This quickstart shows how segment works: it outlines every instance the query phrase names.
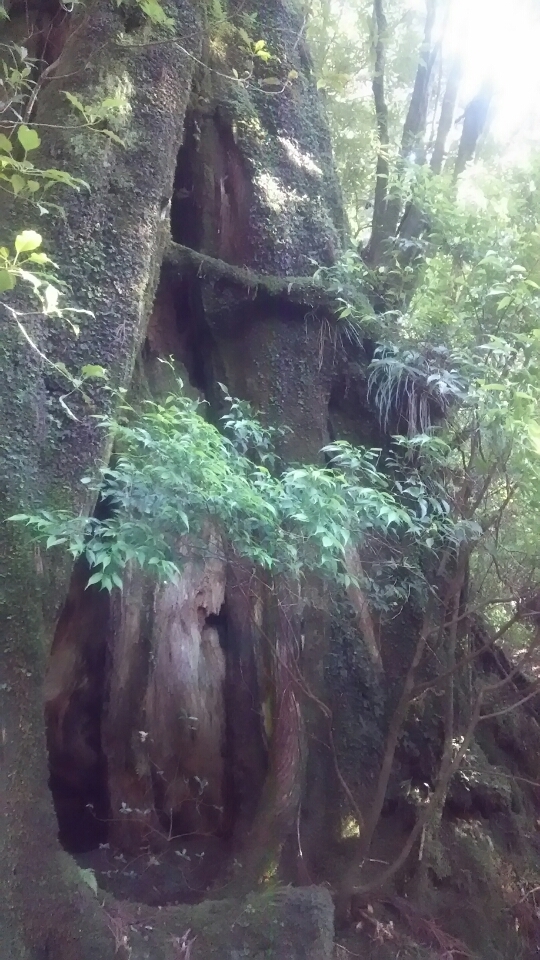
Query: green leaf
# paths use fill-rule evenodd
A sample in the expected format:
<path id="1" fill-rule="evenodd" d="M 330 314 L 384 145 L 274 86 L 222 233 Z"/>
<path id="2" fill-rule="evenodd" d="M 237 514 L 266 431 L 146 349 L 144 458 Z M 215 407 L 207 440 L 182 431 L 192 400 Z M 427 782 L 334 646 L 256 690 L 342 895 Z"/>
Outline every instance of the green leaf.
<path id="1" fill-rule="evenodd" d="M 160 25 L 165 26 L 170 28 L 174 26 L 174 20 L 168 16 L 166 14 L 158 0 L 138 0 L 140 6 L 151 22 Z"/>
<path id="2" fill-rule="evenodd" d="M 499 302 L 497 306 L 497 312 L 501 312 L 509 306 L 512 302 L 512 296 L 506 294 Z"/>
<path id="3" fill-rule="evenodd" d="M 29 261 L 40 265 L 44 265 L 48 263 L 52 263 L 49 257 L 43 252 L 34 252 L 30 254 L 28 259 Z"/>
<path id="4" fill-rule="evenodd" d="M 66 365 L 63 361 L 58 361 L 55 365 L 55 369 L 71 381 L 72 377 Z"/>
<path id="5" fill-rule="evenodd" d="M 103 576 L 103 571 L 99 570 L 90 576 L 87 582 L 86 586 L 88 587 L 95 584 L 101 583 Z"/>
<path id="6" fill-rule="evenodd" d="M 237 31 L 239 36 L 244 42 L 248 48 L 251 48 L 251 39 L 249 35 L 245 29 L 240 26 Z"/>
<path id="7" fill-rule="evenodd" d="M 82 367 L 80 372 L 83 379 L 103 379 L 107 378 L 107 372 L 103 366 L 92 364 L 87 364 Z"/>
<path id="8" fill-rule="evenodd" d="M 41 142 L 40 138 L 36 130 L 30 128 L 23 123 L 17 130 L 17 137 L 26 153 L 38 148 Z"/>
<path id="9" fill-rule="evenodd" d="M 13 149 L 12 143 L 5 134 L 0 133 L 0 151 L 11 154 Z"/>
<path id="10" fill-rule="evenodd" d="M 125 148 L 125 141 L 120 137 L 116 133 L 109 129 L 103 129 L 99 132 L 108 138 L 115 143 Z"/>
<path id="11" fill-rule="evenodd" d="M 0 294 L 11 290 L 15 287 L 16 283 L 16 279 L 15 275 L 8 271 L 4 269 L 0 269 Z"/>
<path id="12" fill-rule="evenodd" d="M 54 546 L 67 542 L 65 537 L 59 537 L 54 535 L 50 535 L 47 539 L 46 544 L 46 548 L 49 549 Z"/>
<path id="13" fill-rule="evenodd" d="M 93 870 L 89 868 L 78 868 L 82 879 L 92 890 L 97 897 L 98 891 L 98 887 L 97 880 L 95 874 Z"/>
<path id="14" fill-rule="evenodd" d="M 13 174 L 10 179 L 11 185 L 15 196 L 18 196 L 24 189 L 26 185 L 25 179 L 18 174 Z"/>
<path id="15" fill-rule="evenodd" d="M 29 252 L 38 248 L 42 242 L 42 238 L 40 234 L 32 230 L 25 230 L 16 237 L 15 242 L 15 248 L 17 253 Z"/>
<path id="16" fill-rule="evenodd" d="M 86 116 L 85 108 L 83 104 L 77 96 L 68 91 L 63 91 L 64 95 L 73 106 L 81 113 Z"/>

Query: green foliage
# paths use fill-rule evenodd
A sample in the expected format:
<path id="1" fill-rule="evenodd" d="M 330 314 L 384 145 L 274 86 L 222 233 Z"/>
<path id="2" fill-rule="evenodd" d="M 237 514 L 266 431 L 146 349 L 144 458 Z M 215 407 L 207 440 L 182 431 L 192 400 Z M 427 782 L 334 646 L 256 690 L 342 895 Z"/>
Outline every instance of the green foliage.
<path id="1" fill-rule="evenodd" d="M 19 198 L 34 202 L 40 214 L 47 213 L 48 209 L 44 205 L 45 195 L 58 184 L 66 185 L 78 190 L 88 186 L 84 181 L 56 168 L 41 169 L 30 160 L 28 155 L 39 148 L 41 142 L 37 131 L 24 124 L 13 124 L 10 136 L 0 133 L 0 180 Z"/>
<path id="2" fill-rule="evenodd" d="M 540 555 L 537 547 L 540 530 L 540 331 L 538 321 L 540 313 L 540 159 L 518 169 L 480 165 L 462 178 L 459 191 L 447 176 L 434 176 L 425 165 L 408 171 L 406 201 L 417 213 L 422 228 L 416 236 L 398 242 L 384 263 L 372 269 L 355 250 L 347 252 L 336 265 L 319 271 L 319 277 L 341 304 L 339 322 L 346 350 L 348 340 L 360 345 L 372 335 L 380 342 L 368 370 L 368 399 L 377 414 L 383 432 L 403 435 L 392 440 L 401 462 L 394 465 L 394 474 L 410 477 L 413 464 L 424 485 L 448 509 L 447 543 L 465 547 L 469 558 L 471 606 L 478 604 L 496 628 L 509 618 L 540 588 Z M 523 643 L 523 627 L 515 627 L 516 642 Z"/>
<path id="3" fill-rule="evenodd" d="M 375 313 L 372 303 L 379 283 L 376 273 L 369 268 L 356 250 L 348 248 L 331 267 L 319 267 L 314 275 L 314 279 L 319 280 L 335 300 L 337 305 L 337 316 L 340 331 L 345 338 L 360 345 L 366 336 L 382 340 L 385 330 L 385 316 Z"/>
<path id="4" fill-rule="evenodd" d="M 279 63 L 279 59 L 269 50 L 266 40 L 259 37 L 257 12 L 247 12 L 241 8 L 230 8 L 219 0 L 210 0 L 207 6 L 211 52 L 214 58 L 221 62 L 227 61 L 226 67 L 231 70 L 233 79 L 243 84 L 252 80 L 256 64 L 262 65 L 274 63 Z M 276 77 L 262 77 L 259 81 L 262 87 L 283 87 L 283 80 Z M 293 71 L 294 76 L 289 75 L 289 81 L 299 76 Z"/>
<path id="5" fill-rule="evenodd" d="M 64 94 L 79 115 L 81 115 L 88 129 L 98 132 L 121 146 L 125 146 L 124 142 L 111 127 L 116 121 L 118 112 L 125 110 L 125 104 L 121 97 L 107 97 L 92 104 L 84 105 L 77 96 L 68 91 L 64 91 Z"/>
<path id="6" fill-rule="evenodd" d="M 187 555 L 207 552 L 209 528 L 240 555 L 271 575 L 285 572 L 299 579 L 308 569 L 346 584 L 351 582 L 346 563 L 347 550 L 371 538 L 382 538 L 391 558 L 378 564 L 397 590 L 410 590 L 412 579 L 422 580 L 416 549 L 405 563 L 401 554 L 423 534 L 431 534 L 432 545 L 446 523 L 446 509 L 417 477 L 393 483 L 376 465 L 381 452 L 356 449 L 342 441 L 324 449 L 330 465 L 281 468 L 273 449 L 274 432 L 261 426 L 245 405 L 232 400 L 223 421 L 225 436 L 204 418 L 201 405 L 181 396 L 170 396 L 164 404 L 147 402 L 141 415 L 124 406 L 120 423 L 101 417 L 101 426 L 114 434 L 117 452 L 113 466 L 102 468 L 99 480 L 83 479 L 107 507 L 106 519 L 74 517 L 62 512 L 19 515 L 11 519 L 26 523 L 48 547 L 63 545 L 75 558 L 84 555 L 92 568 L 91 582 L 108 589 L 121 585 L 123 568 L 130 560 L 168 580 L 176 575 Z M 374 589 L 374 597 L 388 604 L 391 592 Z M 399 584 L 398 566 L 407 584 Z"/>
<path id="7" fill-rule="evenodd" d="M 56 266 L 48 256 L 38 249 L 42 243 L 42 236 L 33 230 L 24 230 L 15 237 L 13 252 L 6 247 L 0 247 L 0 293 L 13 290 L 19 280 L 29 285 L 40 301 L 40 305 L 44 313 L 49 315 L 59 313 L 58 301 L 60 295 L 58 289 L 49 282 L 52 277 L 51 269 Z"/>
<path id="8" fill-rule="evenodd" d="M 28 156 L 39 150 L 41 139 L 36 129 L 24 122 L 23 117 L 29 113 L 38 88 L 33 75 L 35 65 L 24 46 L 12 45 L 0 45 L 4 57 L 0 62 L 1 89 L 9 99 L 4 106 L 3 131 L 0 135 L 0 185 L 9 190 L 18 201 L 23 201 L 36 209 L 40 216 L 61 208 L 47 199 L 50 192 L 56 185 L 78 190 L 89 187 L 85 182 L 66 171 L 54 168 L 41 168 Z M 41 249 L 43 236 L 35 229 L 22 229 L 10 243 L 4 236 L 0 248 L 0 295 L 9 294 L 18 286 L 24 287 L 44 315 L 65 320 L 75 335 L 79 334 L 78 317 L 90 312 L 66 306 L 62 301 L 64 284 L 58 275 L 57 264 Z M 40 350 L 28 331 L 25 321 L 26 314 L 7 299 L 0 303 L 17 326 L 22 336 L 47 364 L 70 383 L 73 389 L 79 389 L 84 381 L 96 376 L 95 372 L 76 375 L 70 373 L 64 364 L 56 363 Z M 63 396 L 59 401 L 69 415 L 73 416 Z"/>
<path id="9" fill-rule="evenodd" d="M 65 171 L 54 168 L 43 169 L 36 165 L 30 155 L 37 151 L 41 142 L 38 131 L 26 122 L 25 118 L 29 113 L 28 104 L 32 104 L 38 87 L 34 76 L 36 63 L 29 57 L 27 48 L 14 44 L 0 44 L 0 89 L 5 100 L 2 104 L 2 131 L 0 135 L 0 186 L 11 191 L 14 195 L 34 205 L 40 214 L 48 213 L 48 208 L 45 204 L 49 192 L 58 184 L 71 187 L 78 190 L 89 187 L 86 183 Z"/>
<path id="10" fill-rule="evenodd" d="M 76 321 L 81 315 L 91 315 L 89 311 L 63 305 L 61 301 L 63 294 L 59 286 L 63 286 L 56 273 L 56 264 L 41 250 L 42 236 L 33 230 L 24 230 L 15 237 L 14 248 L 11 252 L 7 247 L 0 247 L 0 294 L 12 292 L 19 282 L 28 288 L 32 296 L 38 302 L 41 313 L 48 317 L 58 318 L 67 323 L 74 334 L 78 337 L 79 327 Z M 3 307 L 14 321 L 23 337 L 33 350 L 39 354 L 42 360 L 68 381 L 73 389 L 80 390 L 84 382 L 93 379 L 106 377 L 106 372 L 101 366 L 89 364 L 83 366 L 79 374 L 74 376 L 62 362 L 56 362 L 43 353 L 32 338 L 24 322 L 26 315 L 5 301 Z M 61 405 L 71 418 L 75 418 L 67 404 L 66 396 L 58 398 Z"/>
<path id="11" fill-rule="evenodd" d="M 377 409 L 383 427 L 387 432 L 392 424 L 395 430 L 401 418 L 405 422 L 408 436 L 427 435 L 436 421 L 441 422 L 452 404 L 465 397 L 466 383 L 463 372 L 463 358 L 452 355 L 446 347 L 429 347 L 422 352 L 418 349 L 399 349 L 396 345 L 379 347 L 370 366 L 368 385 L 368 395 Z"/>
<path id="12" fill-rule="evenodd" d="M 97 897 L 98 894 L 98 886 L 96 876 L 93 870 L 88 868 L 79 868 L 79 873 L 83 882 L 90 887 L 93 892 Z"/>

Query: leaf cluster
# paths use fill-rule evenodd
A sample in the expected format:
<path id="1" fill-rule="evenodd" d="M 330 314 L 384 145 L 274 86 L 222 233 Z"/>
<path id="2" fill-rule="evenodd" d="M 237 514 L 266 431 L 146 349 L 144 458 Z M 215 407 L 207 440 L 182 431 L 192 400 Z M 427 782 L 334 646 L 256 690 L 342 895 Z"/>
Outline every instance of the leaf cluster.
<path id="1" fill-rule="evenodd" d="M 98 479 L 84 478 L 84 482 L 100 499 L 105 519 L 79 517 L 45 511 L 37 515 L 18 515 L 48 547 L 64 545 L 74 557 L 85 555 L 92 568 L 91 582 L 108 589 L 121 584 L 124 566 L 132 561 L 168 580 L 177 575 L 187 557 L 217 549 L 215 535 L 209 548 L 208 529 L 217 531 L 217 540 L 270 575 L 285 573 L 300 580 L 310 570 L 348 587 L 347 551 L 378 539 L 385 545 L 388 567 L 398 587 L 398 570 L 421 579 L 417 543 L 429 533 L 433 545 L 447 523 L 447 510 L 417 476 L 394 481 L 379 468 L 380 451 L 371 451 L 340 442 L 324 449 L 329 465 L 282 466 L 273 449 L 274 431 L 263 427 L 244 404 L 231 400 L 221 431 L 205 418 L 203 405 L 180 394 L 170 396 L 163 404 L 147 401 L 140 415 L 125 405 L 120 421 L 100 418 L 102 427 L 113 434 L 116 452 L 113 465 L 102 468 Z M 404 564 L 402 555 L 410 547 L 411 559 Z"/>

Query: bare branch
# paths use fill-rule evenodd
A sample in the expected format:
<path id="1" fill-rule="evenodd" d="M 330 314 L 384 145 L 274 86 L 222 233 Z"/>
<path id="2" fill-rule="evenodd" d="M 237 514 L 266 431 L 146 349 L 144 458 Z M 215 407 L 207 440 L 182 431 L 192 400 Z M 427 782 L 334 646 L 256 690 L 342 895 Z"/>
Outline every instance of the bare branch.
<path id="1" fill-rule="evenodd" d="M 518 708 L 526 703 L 534 697 L 538 696 L 540 692 L 540 683 L 536 683 L 533 690 L 519 700 L 512 704 L 508 704 L 504 707 L 498 709 L 487 714 L 483 714 L 479 717 L 479 721 L 495 718 L 510 712 Z"/>
<path id="2" fill-rule="evenodd" d="M 368 600 L 360 585 L 365 578 L 362 564 L 357 548 L 348 547 L 345 559 L 347 571 L 350 575 L 352 581 L 347 592 L 351 603 L 357 614 L 364 639 L 368 647 L 373 662 L 379 671 L 383 667 L 380 648 L 377 638 Z"/>
<path id="3" fill-rule="evenodd" d="M 435 614 L 434 601 L 430 601 L 426 612 L 424 616 L 423 623 L 412 660 L 409 666 L 400 697 L 390 722 L 384 755 L 377 782 L 374 799 L 365 821 L 362 839 L 363 856 L 366 857 L 382 811 L 395 754 L 400 735 L 412 700 L 411 695 L 413 690 L 416 673 L 423 657 L 428 639 L 436 630 L 434 622 Z"/>
<path id="4" fill-rule="evenodd" d="M 480 713 L 484 695 L 480 692 L 475 704 L 472 715 L 460 746 L 450 764 L 446 764 L 446 769 L 441 769 L 436 787 L 429 800 L 422 809 L 410 834 L 399 854 L 396 858 L 379 877 L 361 887 L 356 887 L 354 892 L 362 894 L 381 887 L 404 865 L 415 843 L 430 819 L 437 810 L 445 796 L 451 779 L 459 767 L 470 745 L 472 738 L 480 717 Z"/>
<path id="5" fill-rule="evenodd" d="M 414 691 L 413 698 L 416 699 L 428 691 L 437 689 L 438 686 L 445 681 L 448 676 L 459 671 L 493 647 L 493 646 L 513 625 L 521 620 L 523 615 L 516 613 L 513 617 L 508 620 L 497 632 L 494 636 L 489 638 L 484 644 L 460 660 L 450 669 L 441 674 L 434 680 L 428 681 L 422 684 Z"/>

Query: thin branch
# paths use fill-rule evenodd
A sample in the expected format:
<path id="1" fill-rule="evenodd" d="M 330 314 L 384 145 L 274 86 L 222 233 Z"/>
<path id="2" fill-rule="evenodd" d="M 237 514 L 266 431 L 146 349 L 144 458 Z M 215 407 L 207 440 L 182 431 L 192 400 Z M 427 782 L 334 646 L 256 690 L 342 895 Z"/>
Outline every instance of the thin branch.
<path id="1" fill-rule="evenodd" d="M 376 637 L 375 628 L 368 600 L 360 585 L 365 579 L 363 567 L 359 554 L 358 549 L 350 547 L 346 550 L 345 562 L 347 571 L 351 576 L 352 581 L 347 591 L 350 601 L 358 616 L 363 636 L 369 649 L 373 662 L 380 671 L 383 667 L 380 648 Z"/>
<path id="2" fill-rule="evenodd" d="M 385 751 L 378 778 L 373 802 L 365 821 L 364 830 L 361 837 L 363 857 L 367 856 L 383 807 L 396 750 L 406 717 L 412 701 L 411 695 L 413 690 L 416 673 L 423 657 L 427 642 L 434 631 L 434 601 L 430 600 L 413 656 L 407 672 L 399 700 L 391 719 L 385 746 Z"/>
<path id="3" fill-rule="evenodd" d="M 483 714 L 479 717 L 479 721 L 498 717 L 508 713 L 518 708 L 540 694 L 540 681 L 535 686 L 533 690 L 516 702 L 494 711 L 487 714 Z"/>
<path id="4" fill-rule="evenodd" d="M 431 815 L 437 808 L 440 802 L 446 793 L 450 780 L 459 767 L 468 749 L 479 719 L 483 697 L 482 691 L 480 692 L 460 747 L 449 766 L 441 774 L 435 790 L 423 808 L 401 851 L 396 858 L 381 875 L 370 882 L 360 887 L 355 887 L 353 892 L 357 894 L 363 894 L 379 888 L 385 884 L 406 862 L 415 842 L 420 836 Z"/>
<path id="5" fill-rule="evenodd" d="M 418 686 L 413 693 L 413 699 L 417 699 L 428 691 L 435 690 L 440 684 L 444 682 L 448 676 L 459 671 L 491 648 L 514 624 L 522 619 L 521 613 L 516 613 L 513 617 L 508 620 L 497 632 L 493 637 L 488 639 L 483 645 L 460 660 L 452 668 L 447 670 L 434 680 L 428 681 Z"/>

